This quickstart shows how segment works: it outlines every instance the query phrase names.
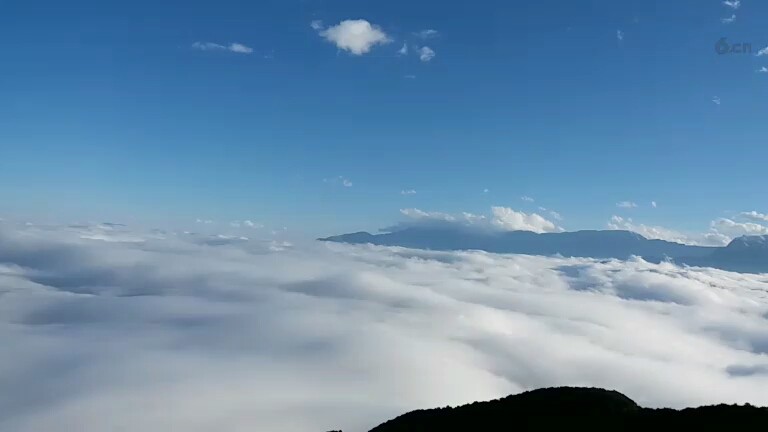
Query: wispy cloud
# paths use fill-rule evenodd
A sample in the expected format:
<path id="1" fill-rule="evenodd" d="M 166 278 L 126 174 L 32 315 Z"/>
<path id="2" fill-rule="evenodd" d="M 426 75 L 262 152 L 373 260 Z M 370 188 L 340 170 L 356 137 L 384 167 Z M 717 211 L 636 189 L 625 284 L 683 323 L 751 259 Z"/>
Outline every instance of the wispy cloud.
<path id="1" fill-rule="evenodd" d="M 756 54 L 756 56 L 763 56 L 768 55 L 768 45 L 767 47 L 760 49 Z"/>
<path id="2" fill-rule="evenodd" d="M 734 10 L 739 8 L 741 4 L 741 1 L 739 0 L 725 0 L 727 1 L 723 1 L 723 3 L 724 5 L 733 9 L 735 9 Z"/>
<path id="3" fill-rule="evenodd" d="M 434 50 L 427 46 L 422 46 L 424 47 L 419 48 L 418 52 L 420 60 L 423 62 L 428 62 L 432 60 L 435 56 L 436 54 Z"/>
<path id="4" fill-rule="evenodd" d="M 317 31 L 319 35 L 335 45 L 339 49 L 347 51 L 354 55 L 362 55 L 368 53 L 375 45 L 386 44 L 393 41 L 380 27 L 362 19 L 357 20 L 345 20 L 334 26 L 323 28 L 321 22 L 314 21 L 309 25 Z"/>
<path id="5" fill-rule="evenodd" d="M 633 208 L 637 208 L 638 206 L 635 202 L 627 201 L 617 202 L 616 206 L 620 208 L 627 208 L 625 209 Z"/>
<path id="6" fill-rule="evenodd" d="M 408 54 L 409 48 L 407 43 L 404 43 L 401 48 L 397 51 L 397 54 L 403 56 Z"/>
<path id="7" fill-rule="evenodd" d="M 762 67 L 755 72 L 762 73 L 768 73 L 768 67 L 762 66 L 764 67 Z"/>
<path id="8" fill-rule="evenodd" d="M 423 39 L 427 39 L 432 38 L 439 36 L 439 32 L 437 30 L 431 29 L 426 29 L 420 31 L 416 33 L 417 36 Z"/>
<path id="9" fill-rule="evenodd" d="M 417 191 L 413 189 L 409 189 L 407 190 L 403 190 L 401 191 L 401 195 L 414 195 L 418 192 Z"/>
<path id="10" fill-rule="evenodd" d="M 531 197 L 527 196 L 522 196 L 521 199 L 523 201 L 528 202 L 532 202 L 536 201 Z"/>
<path id="11" fill-rule="evenodd" d="M 338 177 L 327 178 L 323 179 L 323 182 L 327 183 L 340 184 L 345 187 L 352 187 L 353 183 L 348 179 L 343 176 L 336 176 Z"/>
<path id="12" fill-rule="evenodd" d="M 264 228 L 264 225 L 256 222 L 254 222 L 251 220 L 245 220 L 241 221 L 236 221 L 230 222 L 230 226 L 234 228 L 243 228 L 241 227 L 257 229 Z"/>
<path id="13" fill-rule="evenodd" d="M 318 31 L 324 28 L 322 20 L 314 20 L 310 22 L 310 27 L 315 30 Z"/>
<path id="14" fill-rule="evenodd" d="M 760 212 L 755 211 L 752 211 L 748 212 L 743 212 L 738 215 L 744 218 L 759 222 L 768 222 L 768 214 L 758 213 Z"/>
<path id="15" fill-rule="evenodd" d="M 616 33 L 617 40 L 622 41 L 624 40 L 625 35 L 623 31 L 621 30 L 617 30 Z"/>
<path id="16" fill-rule="evenodd" d="M 733 14 L 729 17 L 723 18 L 722 17 L 721 22 L 725 24 L 729 24 L 733 23 L 736 19 L 736 15 L 734 14 Z"/>
<path id="17" fill-rule="evenodd" d="M 657 202 L 655 201 L 651 201 L 651 204 L 652 208 L 657 208 Z"/>
<path id="18" fill-rule="evenodd" d="M 233 43 L 228 47 L 230 51 L 234 52 L 239 53 L 249 54 L 253 52 L 253 49 L 245 45 L 238 43 Z"/>
<path id="19" fill-rule="evenodd" d="M 715 95 L 711 101 L 717 105 L 721 105 L 721 101 L 720 97 L 716 96 Z"/>
<path id="20" fill-rule="evenodd" d="M 239 43 L 232 43 L 228 45 L 224 45 L 216 43 L 210 42 L 196 42 L 192 44 L 192 48 L 197 50 L 206 51 L 226 51 L 243 54 L 251 54 L 253 51 L 253 49 L 243 44 Z"/>

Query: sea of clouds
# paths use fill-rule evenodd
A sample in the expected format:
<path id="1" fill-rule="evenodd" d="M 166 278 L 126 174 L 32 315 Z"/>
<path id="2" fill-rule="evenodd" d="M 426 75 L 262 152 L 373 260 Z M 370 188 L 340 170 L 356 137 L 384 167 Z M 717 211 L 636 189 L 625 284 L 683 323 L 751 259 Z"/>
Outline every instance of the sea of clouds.
<path id="1" fill-rule="evenodd" d="M 137 231 L 118 226 L 41 227 L 0 223 L 0 431 L 22 432 L 65 430 L 92 431 L 319 431 L 342 428 L 346 432 L 364 431 L 408 410 L 489 399 L 544 386 L 577 385 L 617 389 L 643 405 L 680 407 L 720 402 L 768 404 L 768 275 L 751 275 L 644 262 L 536 257 L 475 252 L 432 252 L 394 248 L 316 243 L 294 245 L 237 237 Z"/>

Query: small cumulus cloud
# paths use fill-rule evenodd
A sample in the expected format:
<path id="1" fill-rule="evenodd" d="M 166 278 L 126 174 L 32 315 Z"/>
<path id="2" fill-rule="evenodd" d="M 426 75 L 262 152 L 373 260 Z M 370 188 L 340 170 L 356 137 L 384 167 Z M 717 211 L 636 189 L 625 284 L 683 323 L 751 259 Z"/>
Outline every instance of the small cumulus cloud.
<path id="1" fill-rule="evenodd" d="M 762 73 L 768 73 L 768 67 L 764 66 L 762 67 L 755 72 Z"/>
<path id="2" fill-rule="evenodd" d="M 422 62 L 428 62 L 432 60 L 436 55 L 435 51 L 430 48 L 431 47 L 424 46 L 418 49 L 418 51 L 419 57 Z"/>
<path id="3" fill-rule="evenodd" d="M 412 189 L 408 189 L 406 190 L 401 190 L 401 195 L 414 195 L 418 192 L 416 190 Z"/>
<path id="4" fill-rule="evenodd" d="M 409 48 L 407 43 L 404 43 L 401 48 L 397 51 L 397 54 L 403 56 L 408 54 Z"/>
<path id="5" fill-rule="evenodd" d="M 717 96 L 714 96 L 711 101 L 717 105 L 721 105 L 721 98 Z"/>
<path id="6" fill-rule="evenodd" d="M 362 19 L 355 20 L 345 20 L 334 26 L 323 28 L 321 23 L 314 22 L 309 25 L 317 31 L 319 35 L 335 45 L 339 49 L 347 51 L 354 55 L 360 56 L 369 52 L 376 45 L 386 44 L 393 41 L 380 27 Z"/>
<path id="7" fill-rule="evenodd" d="M 725 0 L 727 1 L 723 1 L 723 3 L 724 5 L 733 9 L 735 9 L 734 10 L 739 8 L 741 4 L 741 1 L 739 0 Z"/>
<path id="8" fill-rule="evenodd" d="M 621 30 L 617 30 L 616 33 L 616 37 L 618 41 L 623 41 L 625 36 L 625 33 Z"/>
<path id="9" fill-rule="evenodd" d="M 314 30 L 319 31 L 323 29 L 323 21 L 321 20 L 314 20 L 310 22 L 310 27 Z"/>
<path id="10" fill-rule="evenodd" d="M 533 202 L 535 201 L 534 198 L 527 196 L 522 196 L 521 199 L 522 201 L 529 202 Z"/>
<path id="11" fill-rule="evenodd" d="M 651 207 L 653 208 L 657 208 L 657 202 L 655 201 L 651 201 Z"/>
<path id="12" fill-rule="evenodd" d="M 764 56 L 768 55 L 768 45 L 767 47 L 760 49 L 756 54 L 756 56 Z"/>

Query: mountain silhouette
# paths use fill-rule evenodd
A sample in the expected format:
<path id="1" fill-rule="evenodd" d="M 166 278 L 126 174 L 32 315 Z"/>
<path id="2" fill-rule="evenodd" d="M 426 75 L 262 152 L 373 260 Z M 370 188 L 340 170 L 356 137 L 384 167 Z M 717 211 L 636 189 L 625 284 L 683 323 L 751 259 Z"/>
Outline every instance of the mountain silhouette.
<path id="1" fill-rule="evenodd" d="M 768 271 L 768 236 L 739 237 L 724 247 L 714 247 L 694 246 L 654 239 L 648 239 L 634 232 L 617 230 L 593 230 L 553 233 L 537 233 L 526 231 L 497 232 L 450 227 L 412 227 L 392 232 L 377 234 L 359 232 L 318 239 L 324 241 L 354 244 L 369 244 L 444 251 L 459 250 L 479 250 L 496 253 L 510 253 L 531 255 L 577 257 L 605 259 L 627 259 L 636 255 L 648 261 L 657 262 L 668 260 L 681 264 L 719 268 L 734 271 L 759 273 Z"/>
<path id="2" fill-rule="evenodd" d="M 487 402 L 477 402 L 461 406 L 412 411 L 373 428 L 370 432 L 472 431 L 483 432 L 560 430 L 558 431 L 581 430 L 602 431 L 641 430 L 646 431 L 653 427 L 662 430 L 690 430 L 694 428 L 734 430 L 745 430 L 768 424 L 768 408 L 760 408 L 749 405 L 719 405 L 679 410 L 643 408 L 619 392 L 594 388 L 561 387 L 535 390 Z"/>

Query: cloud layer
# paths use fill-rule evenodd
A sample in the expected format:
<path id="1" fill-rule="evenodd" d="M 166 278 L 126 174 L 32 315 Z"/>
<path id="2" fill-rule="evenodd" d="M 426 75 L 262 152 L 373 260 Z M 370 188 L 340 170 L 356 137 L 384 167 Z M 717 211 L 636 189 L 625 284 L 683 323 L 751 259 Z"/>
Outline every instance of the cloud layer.
<path id="1" fill-rule="evenodd" d="M 0 345 L 14 348 L 0 357 L 0 382 L 13 391 L 0 395 L 0 430 L 27 431 L 56 430 L 194 431 L 327 430 L 363 431 L 406 410 L 493 398 L 531 388 L 559 385 L 591 385 L 617 389 L 644 405 L 677 407 L 719 402 L 768 403 L 768 336 L 768 277 L 645 263 L 470 253 L 438 253 L 397 248 L 357 247 L 325 243 L 276 248 L 270 243 L 236 239 L 211 243 L 194 235 L 106 229 L 102 227 L 56 228 L 0 226 Z"/>

